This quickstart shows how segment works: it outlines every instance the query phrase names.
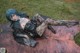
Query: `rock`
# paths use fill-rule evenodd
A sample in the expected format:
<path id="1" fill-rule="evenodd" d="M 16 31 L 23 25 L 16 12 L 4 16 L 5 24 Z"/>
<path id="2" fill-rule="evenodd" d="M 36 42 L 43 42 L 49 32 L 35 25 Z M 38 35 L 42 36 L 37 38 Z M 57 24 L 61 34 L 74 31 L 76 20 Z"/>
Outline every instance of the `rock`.
<path id="1" fill-rule="evenodd" d="M 6 53 L 6 48 L 0 48 L 0 53 Z"/>

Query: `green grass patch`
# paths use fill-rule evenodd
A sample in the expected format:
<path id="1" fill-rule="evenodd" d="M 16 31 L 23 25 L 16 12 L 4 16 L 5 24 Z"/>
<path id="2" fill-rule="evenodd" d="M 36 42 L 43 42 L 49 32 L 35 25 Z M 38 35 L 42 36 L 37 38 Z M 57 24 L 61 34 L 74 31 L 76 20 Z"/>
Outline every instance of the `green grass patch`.
<path id="1" fill-rule="evenodd" d="M 77 44 L 80 45 L 80 33 L 78 33 L 75 37 L 74 39 Z"/>
<path id="2" fill-rule="evenodd" d="M 80 20 L 79 16 L 80 17 L 79 13 L 80 15 L 80 10 L 79 9 L 80 3 L 74 2 L 76 3 L 67 3 L 62 0 L 45 0 L 47 1 L 43 0 L 0 0 L 0 23 L 6 23 L 7 21 L 5 17 L 5 11 L 10 8 L 14 8 L 18 10 L 18 11 L 22 11 L 28 13 L 30 16 L 31 18 L 34 14 L 38 13 L 52 17 L 54 19 L 75 19 Z"/>

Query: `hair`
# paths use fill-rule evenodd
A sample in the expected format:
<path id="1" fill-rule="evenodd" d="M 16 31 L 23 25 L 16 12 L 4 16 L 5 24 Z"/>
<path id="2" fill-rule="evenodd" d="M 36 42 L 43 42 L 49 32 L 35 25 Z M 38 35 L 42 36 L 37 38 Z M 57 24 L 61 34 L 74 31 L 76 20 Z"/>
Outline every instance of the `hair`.
<path id="1" fill-rule="evenodd" d="M 11 20 L 12 16 L 11 18 L 12 14 L 14 14 L 21 17 L 29 18 L 29 17 L 26 13 L 22 12 L 18 12 L 17 10 L 13 9 L 8 9 L 6 12 L 6 16 L 7 20 L 10 20 L 8 21 L 13 22 L 13 20 Z"/>
<path id="2" fill-rule="evenodd" d="M 9 21 L 13 21 L 11 19 L 12 14 L 17 14 L 17 10 L 13 9 L 8 9 L 6 12 L 6 17 Z"/>
<path id="3" fill-rule="evenodd" d="M 25 14 L 27 13 L 22 12 L 18 12 L 17 16 L 28 18 L 29 18 L 29 15 Z"/>

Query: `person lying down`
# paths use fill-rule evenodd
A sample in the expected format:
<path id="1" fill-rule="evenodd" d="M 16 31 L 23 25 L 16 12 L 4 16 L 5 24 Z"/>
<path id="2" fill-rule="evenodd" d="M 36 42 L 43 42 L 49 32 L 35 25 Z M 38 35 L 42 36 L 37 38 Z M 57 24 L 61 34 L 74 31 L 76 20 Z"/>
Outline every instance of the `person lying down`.
<path id="1" fill-rule="evenodd" d="M 33 47 L 37 45 L 36 44 L 39 42 L 35 41 L 35 38 L 40 37 L 42 37 L 44 32 L 46 28 L 48 28 L 54 33 L 56 33 L 53 28 L 50 27 L 52 26 L 63 25 L 69 27 L 79 24 L 79 21 L 71 20 L 54 20 L 48 17 L 40 15 L 41 14 L 36 14 L 36 15 L 32 17 L 34 18 L 29 18 L 29 17 L 26 13 L 20 12 L 19 12 L 15 9 L 8 9 L 6 12 L 6 16 L 7 20 L 12 24 L 10 26 L 13 30 L 13 35 L 15 39 L 17 42 L 22 44 L 25 45 Z"/>

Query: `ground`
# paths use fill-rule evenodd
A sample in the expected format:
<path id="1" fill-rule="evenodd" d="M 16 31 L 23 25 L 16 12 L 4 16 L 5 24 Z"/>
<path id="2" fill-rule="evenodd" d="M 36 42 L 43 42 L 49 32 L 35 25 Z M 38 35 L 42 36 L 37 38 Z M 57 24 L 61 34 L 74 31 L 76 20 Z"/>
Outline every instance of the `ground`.
<path id="1" fill-rule="evenodd" d="M 28 16 L 29 14 L 31 18 L 34 14 L 39 13 L 50 17 L 54 19 L 63 19 L 72 20 L 70 19 L 80 20 L 80 0 L 45 0 L 47 1 L 43 0 L 0 0 L 0 22 L 1 24 L 6 23 L 8 22 L 5 17 L 5 11 L 10 8 L 14 8 L 20 11 L 24 11 L 24 12 L 28 13 Z M 77 37 L 79 38 L 75 38 L 79 45 L 80 43 L 80 32 Z M 2 31 L 1 27 L 0 29 L 0 33 Z"/>
<path id="2" fill-rule="evenodd" d="M 3 28 L 4 30 L 4 34 L 3 32 L 1 33 L 0 34 L 0 47 L 5 47 L 7 49 L 7 53 L 80 53 L 80 46 L 76 44 L 74 40 L 74 35 L 75 37 L 77 33 L 78 34 L 80 31 L 80 26 L 75 25 L 77 26 L 73 26 L 69 28 L 65 26 L 52 26 L 53 28 L 56 32 L 56 34 L 52 33 L 49 29 L 46 29 L 43 35 L 43 36 L 47 37 L 45 38 L 43 37 L 35 39 L 38 43 L 36 46 L 37 47 L 31 47 L 24 45 L 20 44 L 16 41 L 15 40 L 12 34 L 12 30 L 10 30 L 10 28 L 8 24 L 4 24 L 6 25 L 1 25 L 0 28 Z"/>

